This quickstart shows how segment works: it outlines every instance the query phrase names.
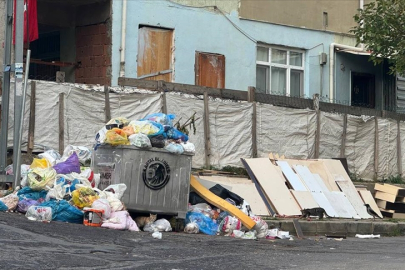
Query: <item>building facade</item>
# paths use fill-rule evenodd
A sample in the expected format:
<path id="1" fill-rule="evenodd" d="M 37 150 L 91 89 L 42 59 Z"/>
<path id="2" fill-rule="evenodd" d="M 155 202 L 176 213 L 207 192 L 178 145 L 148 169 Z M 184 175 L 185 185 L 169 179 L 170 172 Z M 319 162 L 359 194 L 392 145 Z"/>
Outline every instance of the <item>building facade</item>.
<path id="1" fill-rule="evenodd" d="M 360 46 L 356 46 L 356 41 L 349 31 L 355 24 L 353 16 L 368 0 L 348 1 L 343 4 L 338 0 L 329 1 L 241 0 L 93 0 L 86 1 L 74 0 L 38 0 L 38 15 L 40 38 L 31 44 L 34 62 L 31 68 L 31 78 L 45 79 L 58 71 L 64 71 L 68 82 L 117 85 L 119 77 L 140 78 L 239 90 L 247 90 L 249 86 L 255 86 L 257 92 L 310 98 L 315 94 L 320 94 L 322 100 L 349 105 L 394 110 L 397 103 L 395 77 L 387 75 L 388 63 L 375 66 L 368 59 L 368 53 Z"/>

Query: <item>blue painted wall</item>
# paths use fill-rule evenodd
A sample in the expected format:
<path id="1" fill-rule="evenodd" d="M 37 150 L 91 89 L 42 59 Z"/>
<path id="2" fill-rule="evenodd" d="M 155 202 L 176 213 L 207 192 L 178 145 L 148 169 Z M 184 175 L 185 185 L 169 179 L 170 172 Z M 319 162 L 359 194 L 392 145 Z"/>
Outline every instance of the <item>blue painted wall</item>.
<path id="1" fill-rule="evenodd" d="M 199 51 L 223 54 L 226 59 L 226 78 L 225 87 L 230 89 L 247 90 L 249 86 L 256 86 L 256 41 L 274 45 L 278 45 L 299 48 L 306 50 L 305 57 L 304 90 L 306 96 L 310 97 L 315 93 L 320 93 L 321 77 L 323 86 L 322 95 L 329 95 L 329 67 L 328 62 L 322 69 L 319 63 L 319 53 L 324 52 L 329 54 L 329 46 L 334 40 L 334 34 L 326 32 L 291 27 L 246 20 L 240 20 L 236 11 L 227 16 L 237 27 L 231 24 L 222 14 L 205 9 L 187 7 L 162 0 L 132 0 L 127 2 L 127 23 L 125 77 L 137 78 L 137 63 L 138 29 L 139 25 L 147 25 L 174 29 L 175 43 L 175 71 L 174 82 L 190 84 L 195 84 L 195 51 Z M 113 0 L 112 29 L 112 85 L 117 85 L 120 65 L 120 53 L 122 4 L 122 0 Z M 253 38 L 252 42 L 244 33 Z M 337 89 L 345 87 L 339 85 Z"/>

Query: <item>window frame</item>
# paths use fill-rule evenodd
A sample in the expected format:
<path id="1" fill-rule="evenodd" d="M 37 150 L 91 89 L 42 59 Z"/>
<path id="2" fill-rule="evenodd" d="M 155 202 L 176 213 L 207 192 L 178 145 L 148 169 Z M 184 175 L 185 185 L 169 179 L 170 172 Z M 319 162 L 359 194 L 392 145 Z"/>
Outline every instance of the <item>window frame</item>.
<path id="1" fill-rule="evenodd" d="M 259 44 L 256 48 L 256 66 L 264 66 L 268 67 L 268 74 L 266 74 L 266 94 L 272 94 L 271 83 L 272 78 L 271 73 L 271 68 L 273 67 L 282 68 L 286 69 L 286 95 L 290 97 L 291 91 L 290 87 L 291 81 L 291 70 L 297 70 L 302 71 L 303 75 L 302 76 L 302 80 L 300 92 L 301 96 L 304 92 L 304 87 L 305 65 L 305 50 L 287 47 Z M 273 49 L 285 51 L 287 52 L 286 59 L 287 64 L 271 63 Z M 301 58 L 302 66 L 295 66 L 290 64 L 290 52 L 301 53 Z M 257 60 L 257 52 L 259 47 L 268 49 L 269 53 L 268 54 L 268 62 L 262 61 Z"/>

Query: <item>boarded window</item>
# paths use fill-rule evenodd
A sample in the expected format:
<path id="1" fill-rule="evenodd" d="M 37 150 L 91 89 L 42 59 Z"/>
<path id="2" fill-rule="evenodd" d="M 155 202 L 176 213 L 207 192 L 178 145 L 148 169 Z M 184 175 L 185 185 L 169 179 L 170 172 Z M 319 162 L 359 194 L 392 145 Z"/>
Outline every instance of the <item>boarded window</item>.
<path id="1" fill-rule="evenodd" d="M 223 55 L 210 53 L 196 52 L 196 85 L 209 87 L 216 88 L 225 88 L 225 56 Z"/>
<path id="2" fill-rule="evenodd" d="M 148 27 L 141 27 L 139 30 L 138 55 L 137 64 L 137 72 L 138 78 L 141 78 L 151 80 L 164 80 L 169 82 L 172 81 L 172 52 L 173 34 L 173 30 L 167 29 Z"/>

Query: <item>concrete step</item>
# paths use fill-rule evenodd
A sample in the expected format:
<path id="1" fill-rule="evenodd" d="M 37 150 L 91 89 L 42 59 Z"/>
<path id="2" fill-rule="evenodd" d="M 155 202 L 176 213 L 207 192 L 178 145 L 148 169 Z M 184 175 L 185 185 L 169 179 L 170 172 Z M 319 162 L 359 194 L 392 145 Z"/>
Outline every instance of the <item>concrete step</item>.
<path id="1" fill-rule="evenodd" d="M 334 220 L 329 220 L 325 219 L 321 220 L 314 220 L 308 221 L 300 218 L 299 223 L 301 226 L 304 236 L 316 236 L 335 235 L 343 235 L 351 238 L 357 234 L 379 234 L 382 236 L 405 236 L 405 222 L 395 222 L 376 220 L 349 220 L 344 219 Z M 293 219 L 268 219 L 266 221 L 270 228 L 279 228 L 280 230 L 287 231 L 292 235 L 297 235 L 293 223 Z"/>

